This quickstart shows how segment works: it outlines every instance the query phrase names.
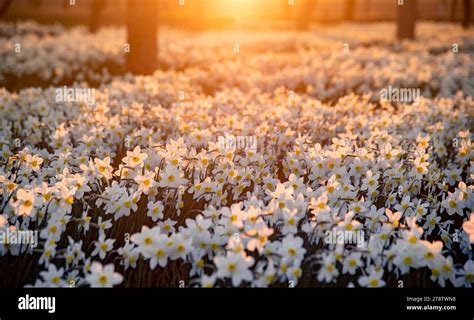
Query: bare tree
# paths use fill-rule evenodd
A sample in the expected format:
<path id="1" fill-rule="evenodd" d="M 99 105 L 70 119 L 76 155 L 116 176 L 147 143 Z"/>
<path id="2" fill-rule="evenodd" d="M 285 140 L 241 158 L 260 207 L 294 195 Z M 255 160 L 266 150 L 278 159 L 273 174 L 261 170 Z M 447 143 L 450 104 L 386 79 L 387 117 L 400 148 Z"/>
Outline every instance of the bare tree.
<path id="1" fill-rule="evenodd" d="M 463 3 L 464 8 L 463 12 L 463 16 L 462 25 L 464 29 L 470 28 L 469 27 L 471 21 L 472 7 L 472 1 L 470 0 L 464 0 Z"/>
<path id="2" fill-rule="evenodd" d="M 403 0 L 401 4 L 398 4 L 397 34 L 398 39 L 402 40 L 405 39 L 414 39 L 415 37 L 416 21 L 418 13 L 417 10 L 417 0 Z"/>
<path id="3" fill-rule="evenodd" d="M 90 32 L 96 32 L 98 29 L 100 25 L 100 18 L 104 9 L 105 9 L 106 5 L 106 0 L 92 0 L 91 7 L 91 11 L 89 24 L 89 28 Z"/>
<path id="4" fill-rule="evenodd" d="M 346 0 L 345 3 L 344 19 L 348 21 L 352 21 L 354 18 L 355 4 L 355 0 Z"/>
<path id="5" fill-rule="evenodd" d="M 155 70 L 157 65 L 158 43 L 158 22 L 159 0 L 140 0 L 139 2 L 135 0 L 127 0 L 127 32 L 129 51 L 127 54 L 127 70 L 136 74 L 152 74 Z"/>
<path id="6" fill-rule="evenodd" d="M 317 0 L 300 0 L 300 3 L 303 3 L 298 7 L 299 12 L 298 12 L 296 25 L 299 30 L 304 30 L 308 29 L 312 17 L 314 12 L 314 9 L 317 3 Z"/>

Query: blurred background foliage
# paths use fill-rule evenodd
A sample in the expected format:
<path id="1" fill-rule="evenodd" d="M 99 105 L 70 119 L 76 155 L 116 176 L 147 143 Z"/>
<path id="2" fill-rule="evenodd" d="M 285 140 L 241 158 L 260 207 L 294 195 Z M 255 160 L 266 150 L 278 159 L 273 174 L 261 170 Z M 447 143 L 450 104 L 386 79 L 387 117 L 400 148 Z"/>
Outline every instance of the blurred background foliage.
<path id="1" fill-rule="evenodd" d="M 183 0 L 185 5 L 180 5 L 180 0 L 159 0 L 159 17 L 160 23 L 183 28 L 202 30 L 212 28 L 234 27 L 255 28 L 285 28 L 297 26 L 303 17 L 311 22 L 322 23 L 335 23 L 346 20 L 360 21 L 362 22 L 395 20 L 397 16 L 397 0 L 295 0 L 295 6 L 288 5 L 289 0 Z M 59 23 L 65 25 L 91 24 L 91 11 L 100 11 L 99 25 L 121 25 L 126 23 L 127 0 L 11 0 L 11 5 L 2 18 L 9 21 L 30 19 L 43 23 Z M 464 17 L 464 0 L 418 0 L 418 19 L 440 21 L 462 21 Z M 145 0 L 133 0 L 137 4 Z M 9 0 L 0 0 L 2 4 Z M 70 5 L 71 1 L 75 2 L 74 6 Z"/>

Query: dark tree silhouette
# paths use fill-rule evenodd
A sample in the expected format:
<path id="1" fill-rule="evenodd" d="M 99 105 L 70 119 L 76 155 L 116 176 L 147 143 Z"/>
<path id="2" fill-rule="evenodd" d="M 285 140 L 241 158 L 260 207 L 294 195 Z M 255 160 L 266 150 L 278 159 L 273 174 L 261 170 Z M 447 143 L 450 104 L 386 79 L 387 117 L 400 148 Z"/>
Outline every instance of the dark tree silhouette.
<path id="1" fill-rule="evenodd" d="M 140 0 L 139 2 L 135 0 L 127 0 L 127 31 L 128 43 L 130 50 L 127 54 L 127 70 L 136 74 L 152 74 L 155 70 L 157 65 L 158 43 L 158 22 L 159 0 Z"/>
<path id="2" fill-rule="evenodd" d="M 469 27 L 471 21 L 472 7 L 472 1 L 470 0 L 464 0 L 463 3 L 463 16 L 462 25 L 464 29 L 470 28 Z"/>
<path id="3" fill-rule="evenodd" d="M 345 3 L 344 19 L 350 21 L 352 21 L 354 18 L 355 4 L 355 0 L 346 0 Z"/>
<path id="4" fill-rule="evenodd" d="M 4 0 L 4 1 L 0 3 L 0 19 L 4 15 L 10 6 L 12 4 L 13 0 Z"/>
<path id="5" fill-rule="evenodd" d="M 414 39 L 415 37 L 416 22 L 417 16 L 417 0 L 404 0 L 403 3 L 398 5 L 397 31 L 397 36 L 399 40 L 408 39 Z"/>
<path id="6" fill-rule="evenodd" d="M 102 13 L 106 6 L 106 0 L 92 0 L 91 7 L 91 11 L 89 24 L 89 28 L 90 32 L 96 32 L 98 29 L 100 25 L 100 18 Z"/>
<path id="7" fill-rule="evenodd" d="M 456 21 L 456 15 L 457 5 L 458 1 L 456 0 L 452 0 L 451 5 L 451 7 L 450 18 L 452 22 Z"/>

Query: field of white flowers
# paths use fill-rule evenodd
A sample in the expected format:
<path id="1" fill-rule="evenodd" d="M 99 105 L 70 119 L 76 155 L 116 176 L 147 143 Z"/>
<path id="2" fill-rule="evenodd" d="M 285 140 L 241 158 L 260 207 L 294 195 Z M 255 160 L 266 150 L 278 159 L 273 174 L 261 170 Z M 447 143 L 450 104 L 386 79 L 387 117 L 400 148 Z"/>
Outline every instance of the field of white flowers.
<path id="1" fill-rule="evenodd" d="M 474 185 L 474 150 L 471 139 L 474 128 L 474 40 L 471 33 L 451 24 L 419 24 L 417 42 L 394 43 L 392 24 L 346 25 L 309 32 L 208 32 L 196 34 L 175 30 L 160 31 L 160 70 L 150 77 L 123 75 L 125 30 L 107 27 L 94 35 L 79 27 L 71 29 L 27 23 L 0 27 L 0 103 L 0 229 L 4 232 L 38 231 L 38 246 L 0 243 L 0 274 L 0 286 L 77 287 L 225 287 L 236 286 L 261 287 L 470 287 L 474 282 Z M 58 87 L 96 85 L 93 103 L 57 101 Z M 422 95 L 414 104 L 380 100 L 380 90 L 389 87 L 420 89 Z"/>

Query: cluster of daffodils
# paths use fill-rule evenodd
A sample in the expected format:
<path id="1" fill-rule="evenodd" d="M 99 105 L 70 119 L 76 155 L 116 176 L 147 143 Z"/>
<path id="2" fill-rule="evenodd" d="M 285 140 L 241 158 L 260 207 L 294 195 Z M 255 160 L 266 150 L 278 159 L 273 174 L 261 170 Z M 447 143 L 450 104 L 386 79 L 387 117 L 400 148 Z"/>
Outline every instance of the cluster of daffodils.
<path id="1" fill-rule="evenodd" d="M 38 24 L 36 21 L 28 20 L 15 23 L 8 23 L 4 22 L 0 23 L 0 36 L 6 38 L 20 35 L 25 36 L 33 34 L 40 36 L 51 35 L 58 35 L 65 32 L 65 27 L 59 24 L 49 25 Z"/>
<path id="2" fill-rule="evenodd" d="M 349 93 L 363 94 L 376 93 L 389 85 L 410 88 L 420 88 L 424 96 L 431 97 L 439 96 L 450 97 L 461 91 L 467 96 L 474 94 L 473 69 L 464 67 L 470 63 L 474 48 L 474 43 L 468 31 L 464 31 L 458 26 L 446 24 L 420 23 L 418 27 L 418 40 L 413 42 L 393 43 L 395 24 L 381 23 L 376 25 L 343 25 L 329 29 L 321 28 L 306 32 L 277 32 L 210 31 L 198 34 L 192 34 L 164 27 L 160 29 L 158 62 L 168 77 L 179 77 L 190 81 L 203 92 L 212 93 L 232 88 L 247 92 L 257 88 L 262 91 L 271 92 L 281 86 L 300 93 L 306 93 L 324 102 L 332 102 Z M 92 35 L 83 27 L 60 29 L 51 25 L 52 32 L 47 33 L 40 27 L 34 32 L 0 35 L 0 83 L 15 89 L 22 83 L 45 87 L 50 84 L 61 85 L 84 81 L 95 84 L 110 81 L 114 74 L 123 71 L 127 53 L 134 48 L 128 47 L 125 28 L 104 28 Z M 35 29 L 29 24 L 1 24 L 7 29 Z"/>
<path id="3" fill-rule="evenodd" d="M 2 24 L 0 28 L 6 28 L 6 34 L 0 33 L 0 57 L 2 61 L 0 68 L 0 83 L 7 85 L 15 81 L 40 85 L 68 83 L 85 81 L 92 82 L 108 81 L 111 73 L 125 63 L 124 52 L 124 40 L 116 37 L 117 30 L 109 28 L 102 29 L 96 34 L 90 34 L 85 27 L 78 27 L 68 30 L 52 25 L 49 30 L 44 30 L 45 27 L 39 28 L 34 28 L 35 24 Z M 13 33 L 9 33 L 8 29 L 13 29 Z"/>
<path id="4" fill-rule="evenodd" d="M 58 102 L 54 86 L 47 89 L 29 88 L 14 93 L 0 89 L 0 235 L 0 258 L 8 262 L 0 264 L 0 270 L 22 285 L 41 287 L 132 287 L 155 286 L 180 287 L 347 287 L 417 286 L 470 287 L 474 282 L 474 150 L 472 143 L 474 101 L 468 92 L 473 82 L 469 79 L 468 56 L 452 56 L 453 68 L 442 67 L 434 54 L 421 59 L 435 59 L 426 66 L 412 65 L 430 71 L 425 81 L 437 77 L 442 82 L 457 76 L 449 95 L 433 89 L 415 104 L 374 100 L 379 84 L 398 86 L 404 83 L 387 70 L 398 67 L 409 55 L 402 51 L 379 56 L 361 47 L 359 55 L 351 53 L 344 60 L 347 65 L 375 62 L 373 75 L 384 69 L 387 75 L 357 94 L 338 93 L 341 98 L 330 104 L 315 98 L 315 89 L 295 91 L 292 83 L 284 77 L 318 67 L 326 71 L 326 61 L 299 60 L 284 50 L 259 54 L 257 45 L 252 58 L 229 61 L 229 66 L 235 63 L 240 71 L 225 71 L 225 62 L 185 71 L 160 71 L 149 77 L 120 76 L 96 88 L 95 103 Z M 354 93 L 351 75 L 339 74 L 338 82 Z M 34 243 L 19 240 L 20 231 L 38 237 Z M 247 76 L 249 88 L 232 81 Z M 275 71 L 268 70 L 273 53 Z M 344 63 L 328 55 L 327 61 Z M 417 77 L 405 70 L 405 78 Z M 284 70 L 279 81 L 277 69 Z M 309 72 L 304 78 L 314 81 Z"/>

